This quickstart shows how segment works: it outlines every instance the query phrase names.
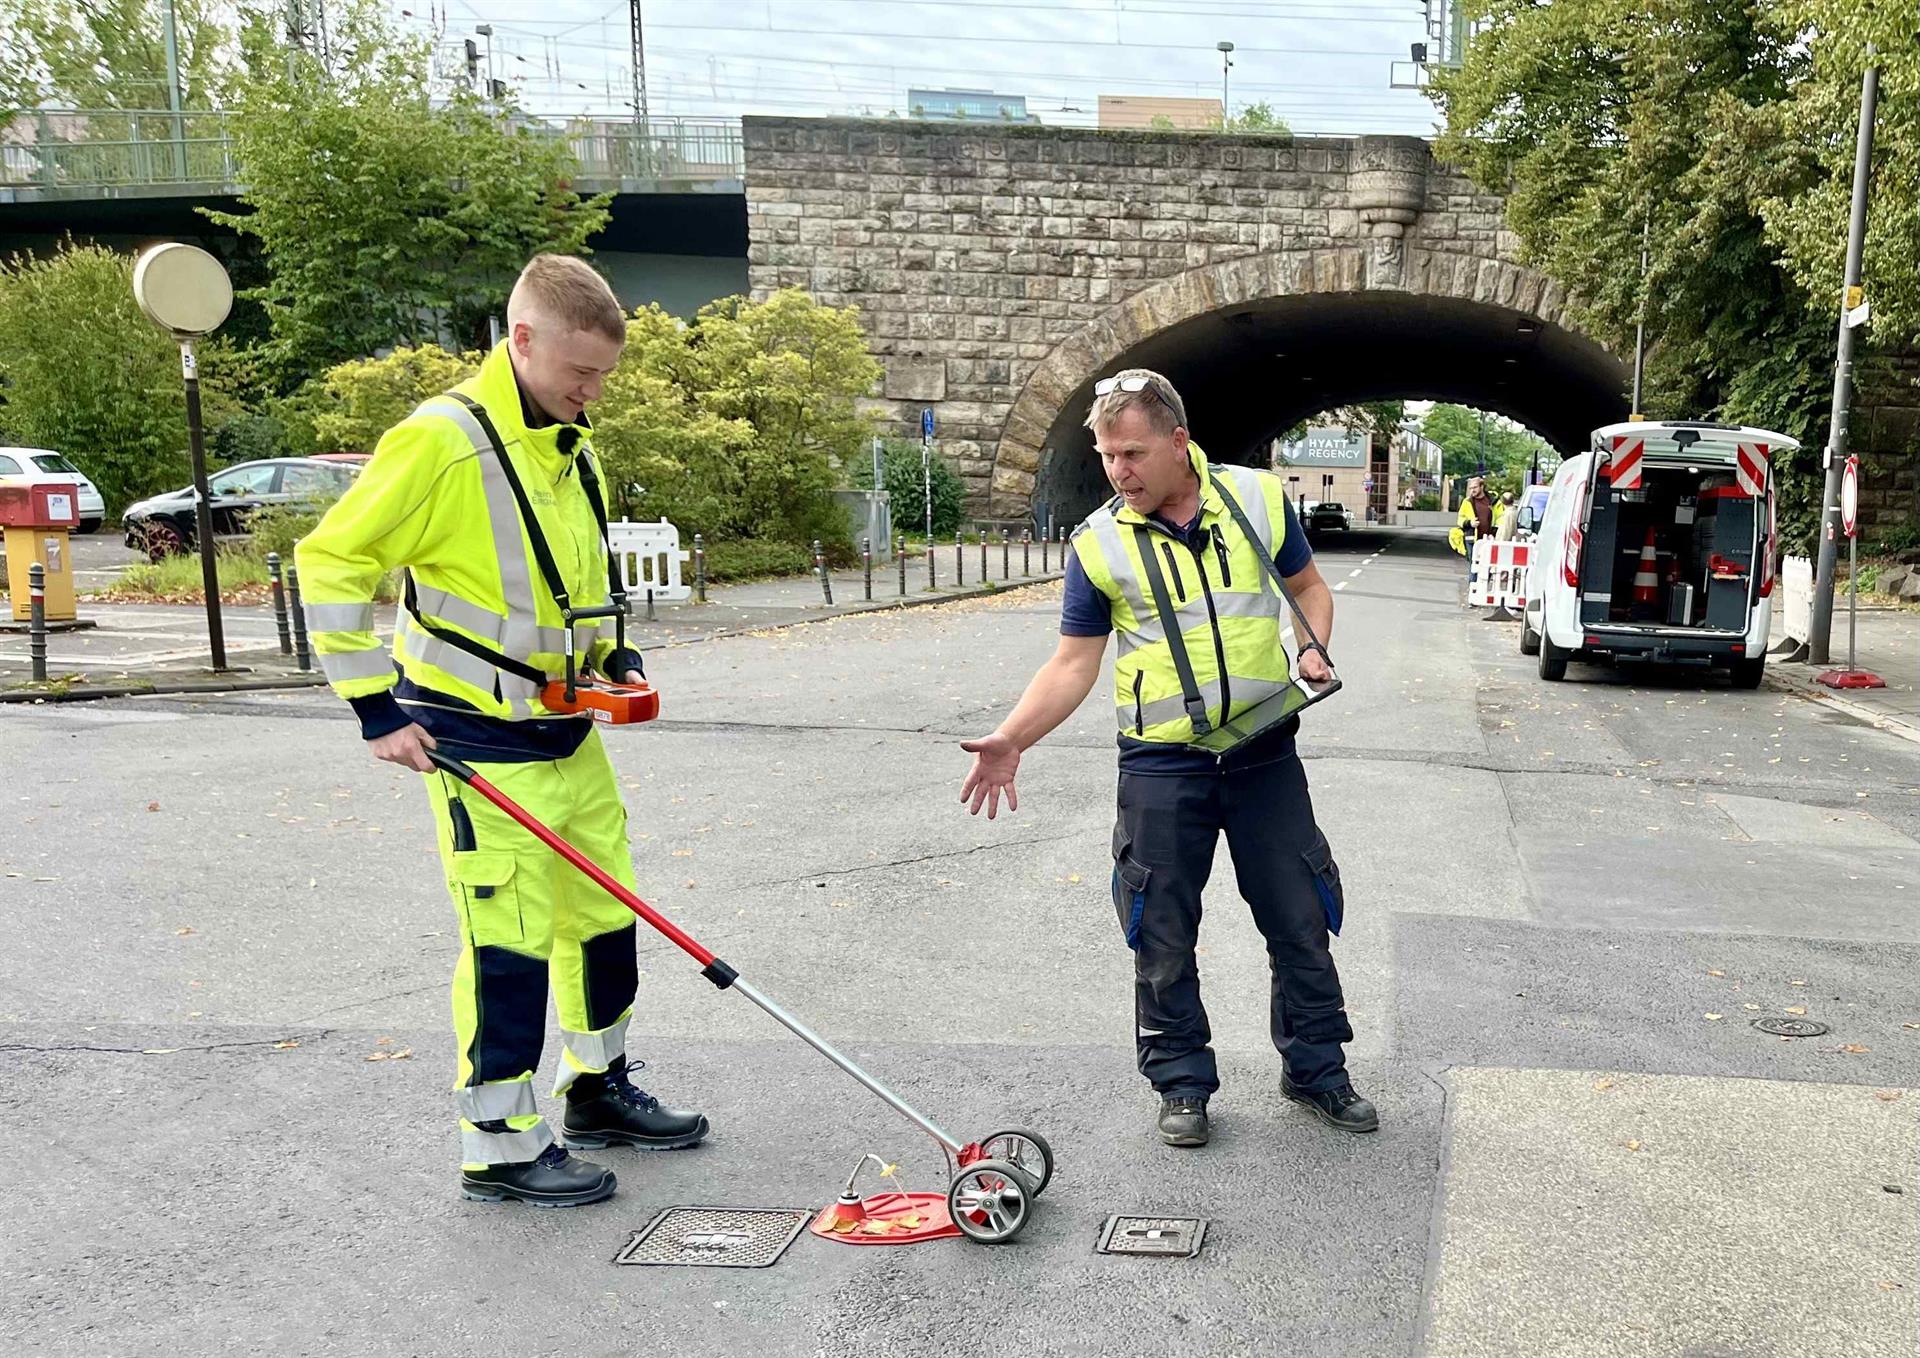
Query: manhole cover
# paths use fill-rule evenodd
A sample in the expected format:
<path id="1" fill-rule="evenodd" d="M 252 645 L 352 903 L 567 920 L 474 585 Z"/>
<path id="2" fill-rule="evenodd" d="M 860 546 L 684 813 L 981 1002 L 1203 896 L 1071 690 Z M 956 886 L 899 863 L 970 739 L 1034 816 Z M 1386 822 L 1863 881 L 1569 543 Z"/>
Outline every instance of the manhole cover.
<path id="1" fill-rule="evenodd" d="M 1768 1016 L 1754 1020 L 1752 1026 L 1759 1031 L 1783 1037 L 1810 1037 L 1823 1035 L 1831 1031 L 1828 1024 L 1804 1018 L 1774 1017 Z"/>
<path id="2" fill-rule="evenodd" d="M 1124 1216 L 1110 1216 L 1102 1227 L 1096 1248 L 1098 1253 L 1188 1258 L 1195 1256 L 1200 1250 L 1208 1222 L 1203 1219 Z"/>
<path id="3" fill-rule="evenodd" d="M 691 1266 L 757 1268 L 772 1265 L 807 1225 L 813 1209 L 749 1209 L 681 1206 L 666 1208 L 635 1234 L 613 1259 L 616 1264 L 650 1266 Z"/>

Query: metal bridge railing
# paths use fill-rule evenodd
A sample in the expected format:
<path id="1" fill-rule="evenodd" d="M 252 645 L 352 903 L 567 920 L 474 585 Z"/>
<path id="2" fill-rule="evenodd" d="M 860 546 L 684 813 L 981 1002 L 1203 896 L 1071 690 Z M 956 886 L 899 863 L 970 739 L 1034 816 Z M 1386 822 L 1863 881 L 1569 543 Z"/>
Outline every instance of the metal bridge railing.
<path id="1" fill-rule="evenodd" d="M 173 113 L 166 110 L 27 110 L 0 129 L 0 188 L 85 192 L 147 187 L 217 185 L 234 190 L 243 176 L 232 151 L 232 114 L 224 111 Z M 744 148 L 738 120 L 660 117 L 645 124 L 588 117 L 546 117 L 518 113 L 513 125 L 529 134 L 563 141 L 578 163 L 581 181 L 660 180 L 711 182 L 740 179 L 744 172 Z"/>

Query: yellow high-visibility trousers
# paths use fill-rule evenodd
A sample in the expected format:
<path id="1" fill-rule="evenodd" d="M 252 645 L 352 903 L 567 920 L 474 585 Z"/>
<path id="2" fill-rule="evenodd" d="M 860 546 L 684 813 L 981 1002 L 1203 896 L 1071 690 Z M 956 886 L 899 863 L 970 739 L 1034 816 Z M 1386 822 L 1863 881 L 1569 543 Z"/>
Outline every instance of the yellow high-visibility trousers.
<path id="1" fill-rule="evenodd" d="M 538 1110 L 532 1082 L 542 1054 L 549 987 L 557 1005 L 564 1042 L 554 1094 L 557 1098 L 580 1073 L 602 1073 L 622 1053 L 637 985 L 635 917 L 627 908 L 481 796 L 442 771 L 426 775 L 448 887 L 460 920 L 461 948 L 451 988 L 458 1057 L 457 1107 L 465 1168 L 530 1161 L 555 1140 Z M 597 731 L 573 754 L 562 760 L 508 763 L 469 762 L 479 774 L 632 890 L 634 881 L 624 802 Z"/>

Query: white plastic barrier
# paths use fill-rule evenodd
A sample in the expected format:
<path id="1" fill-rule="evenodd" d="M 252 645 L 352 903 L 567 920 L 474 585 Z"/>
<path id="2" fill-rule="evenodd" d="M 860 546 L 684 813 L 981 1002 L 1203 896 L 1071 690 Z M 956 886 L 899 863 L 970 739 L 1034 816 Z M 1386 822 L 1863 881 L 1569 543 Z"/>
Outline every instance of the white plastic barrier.
<path id="1" fill-rule="evenodd" d="M 1523 609 L 1527 598 L 1528 580 L 1535 544 L 1527 541 L 1501 541 L 1494 539 L 1480 539 L 1473 546 L 1472 577 L 1467 594 L 1467 607 L 1503 608 L 1516 612 Z"/>
<path id="2" fill-rule="evenodd" d="M 1784 631 L 1787 636 L 1799 641 L 1807 641 L 1811 635 L 1811 619 L 1815 571 L 1813 559 L 1804 556 L 1786 555 L 1783 561 L 1781 577 Z"/>
<path id="3" fill-rule="evenodd" d="M 680 549 L 680 535 L 676 526 L 664 519 L 657 522 L 614 521 L 608 525 L 609 544 L 631 601 L 637 603 L 650 594 L 656 602 L 683 600 L 690 597 L 691 587 L 682 582 L 682 565 L 691 555 Z"/>

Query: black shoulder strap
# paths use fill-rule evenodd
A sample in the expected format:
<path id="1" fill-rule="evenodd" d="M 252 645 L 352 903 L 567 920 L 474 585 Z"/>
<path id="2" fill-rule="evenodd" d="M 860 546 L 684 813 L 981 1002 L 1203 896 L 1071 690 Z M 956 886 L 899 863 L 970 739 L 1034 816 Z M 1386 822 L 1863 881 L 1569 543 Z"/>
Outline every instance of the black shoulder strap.
<path id="1" fill-rule="evenodd" d="M 1296 603 L 1286 585 L 1271 554 L 1260 546 L 1260 538 L 1217 467 L 1210 465 L 1209 472 L 1216 490 L 1220 495 L 1236 525 L 1252 546 L 1265 575 L 1270 579 L 1281 597 L 1285 600 L 1308 638 L 1312 648 L 1320 650 L 1325 655 L 1325 647 Z"/>
<path id="2" fill-rule="evenodd" d="M 1183 692 L 1184 706 L 1196 736 L 1204 736 L 1213 729 L 1185 646 L 1183 632 L 1169 594 L 1166 581 L 1153 550 L 1152 533 L 1144 526 L 1136 524 L 1134 528 L 1135 540 L 1145 568 L 1158 615 L 1166 632 L 1170 652 Z"/>
<path id="3" fill-rule="evenodd" d="M 626 594 L 621 564 L 616 558 L 611 544 L 608 515 L 600 481 L 589 449 L 583 448 L 577 456 L 575 464 L 585 493 L 595 515 L 607 559 L 610 602 L 624 607 Z"/>

